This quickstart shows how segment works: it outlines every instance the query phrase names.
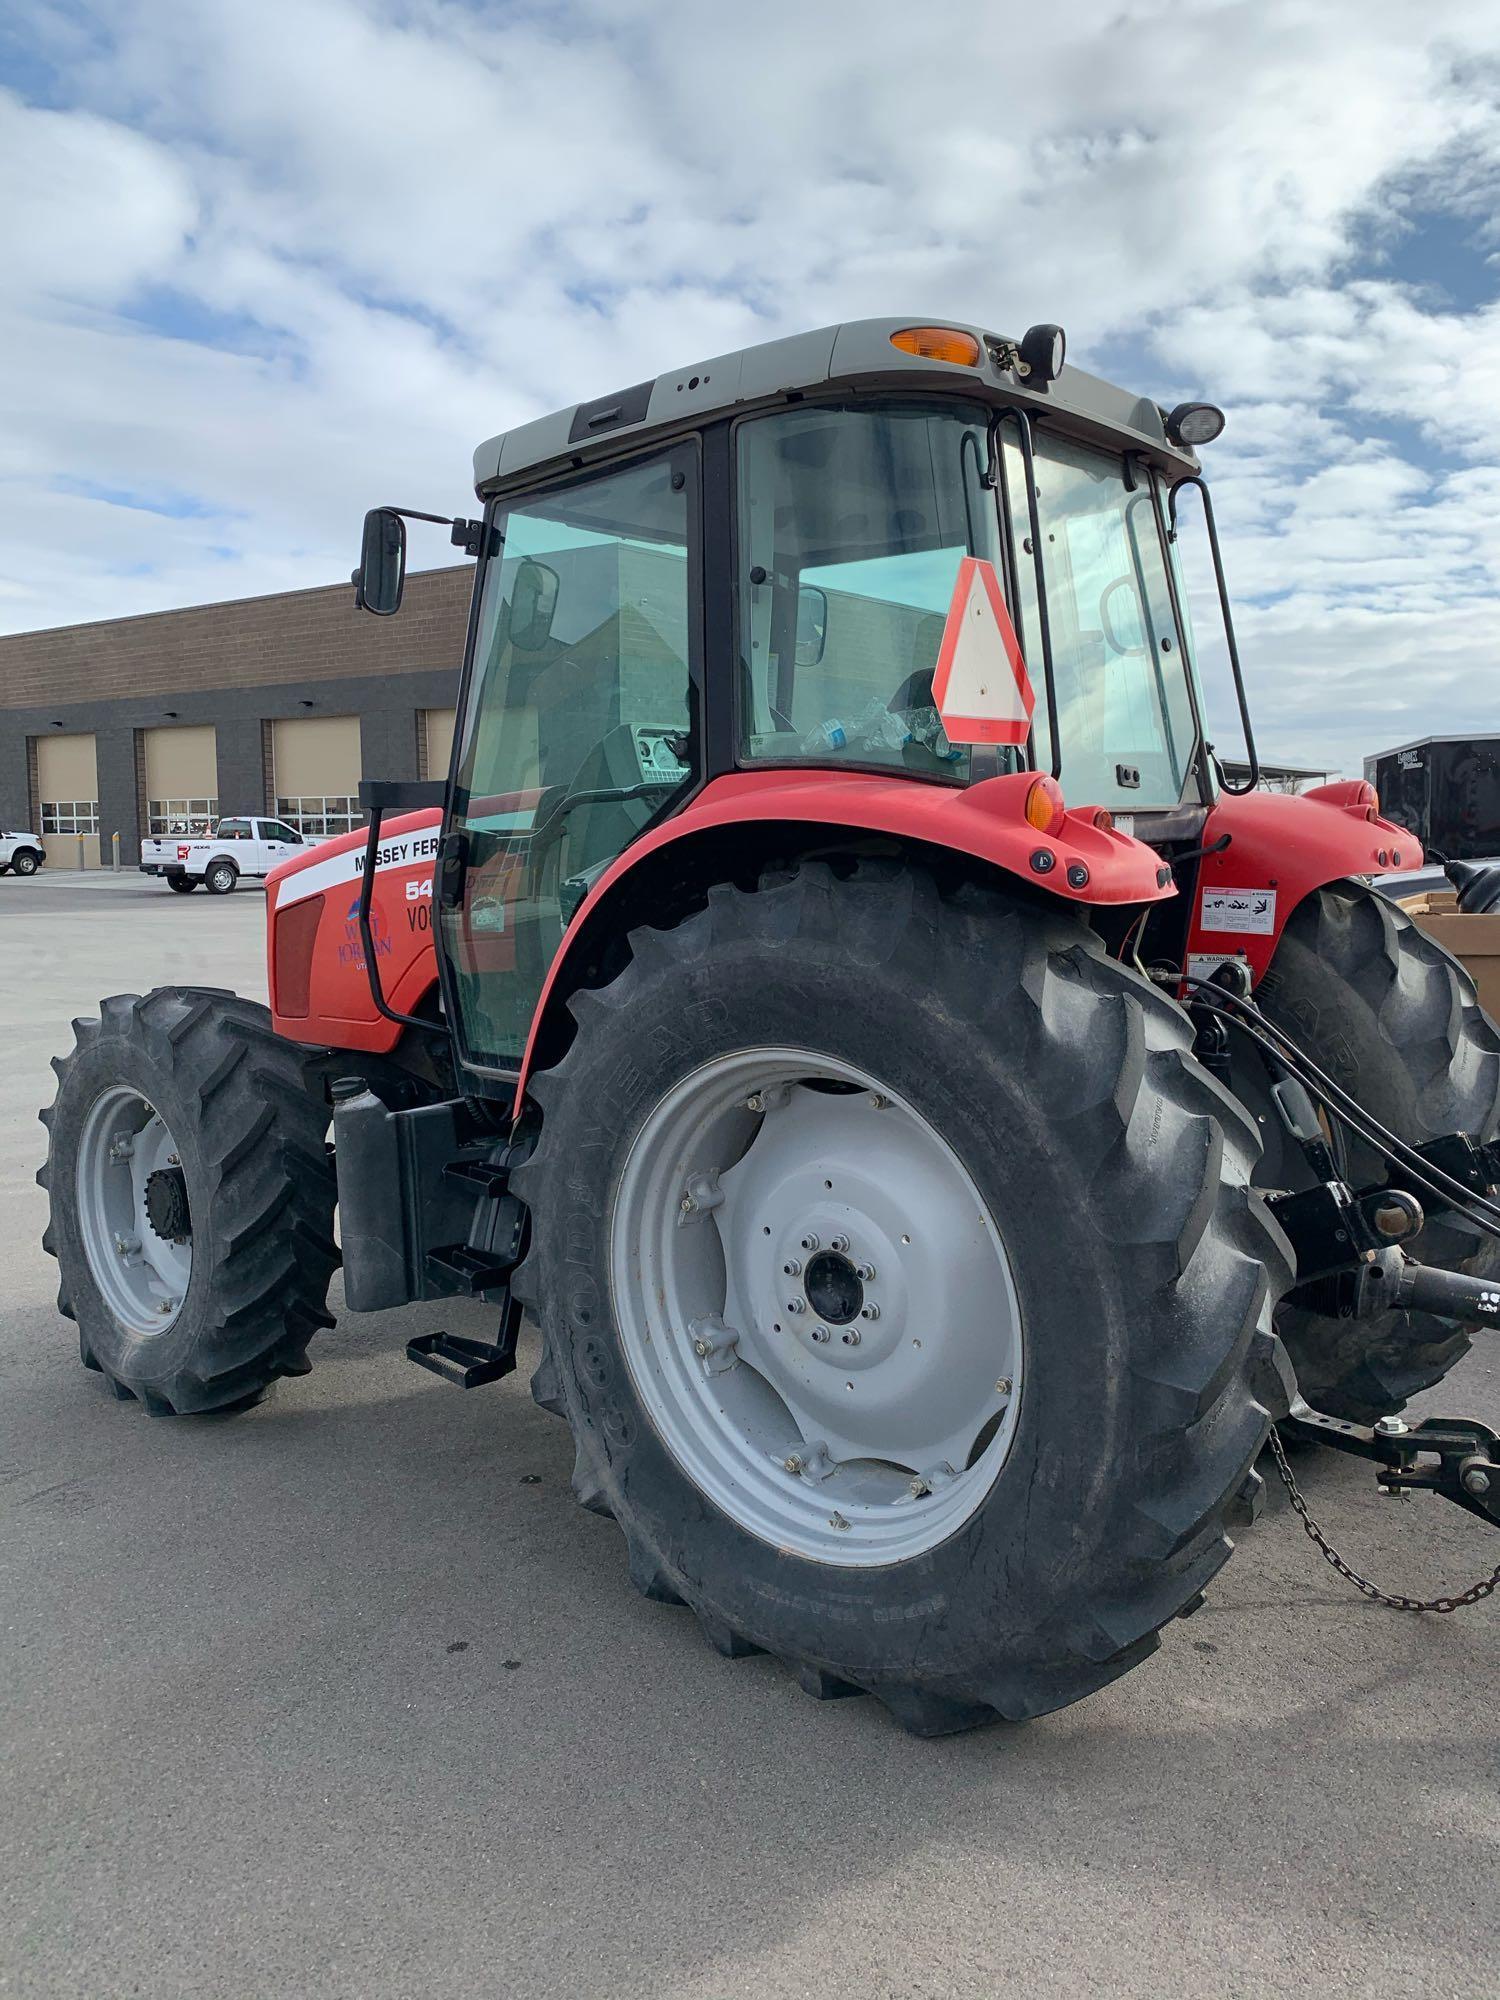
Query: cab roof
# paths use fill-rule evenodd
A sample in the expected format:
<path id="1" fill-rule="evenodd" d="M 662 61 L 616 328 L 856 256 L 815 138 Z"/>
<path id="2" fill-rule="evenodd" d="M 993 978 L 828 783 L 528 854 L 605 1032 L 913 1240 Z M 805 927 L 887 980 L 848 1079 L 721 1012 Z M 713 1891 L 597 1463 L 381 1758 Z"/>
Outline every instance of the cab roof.
<path id="1" fill-rule="evenodd" d="M 953 319 L 908 316 L 847 322 L 699 360 L 614 393 L 539 418 L 484 441 L 474 453 L 475 487 L 481 498 L 523 475 L 578 465 L 625 440 L 690 427 L 749 406 L 774 404 L 839 387 L 963 391 L 987 402 L 1053 413 L 1071 430 L 1118 449 L 1141 448 L 1170 479 L 1199 469 L 1195 454 L 1168 441 L 1160 406 L 1070 365 L 1048 386 L 1028 381 L 1016 372 L 1014 340 Z M 973 366 L 914 355 L 892 346 L 892 336 L 904 329 L 935 325 L 971 334 L 979 343 L 980 361 Z"/>

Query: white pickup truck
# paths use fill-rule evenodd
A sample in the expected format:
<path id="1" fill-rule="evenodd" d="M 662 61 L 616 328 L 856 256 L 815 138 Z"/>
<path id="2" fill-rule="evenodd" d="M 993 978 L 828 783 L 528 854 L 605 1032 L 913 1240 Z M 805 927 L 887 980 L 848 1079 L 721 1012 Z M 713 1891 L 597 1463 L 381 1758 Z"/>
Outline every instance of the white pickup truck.
<path id="1" fill-rule="evenodd" d="M 229 894 L 241 878 L 262 879 L 278 864 L 310 842 L 299 832 L 279 820 L 256 817 L 222 819 L 213 833 L 207 837 L 173 836 L 154 837 L 142 840 L 140 871 L 165 878 L 172 891 L 190 893 L 202 881 L 210 894 Z"/>
<path id="2" fill-rule="evenodd" d="M 32 832 L 0 831 L 0 875 L 12 870 L 19 875 L 33 875 L 44 861 L 46 852 L 43 841 Z"/>

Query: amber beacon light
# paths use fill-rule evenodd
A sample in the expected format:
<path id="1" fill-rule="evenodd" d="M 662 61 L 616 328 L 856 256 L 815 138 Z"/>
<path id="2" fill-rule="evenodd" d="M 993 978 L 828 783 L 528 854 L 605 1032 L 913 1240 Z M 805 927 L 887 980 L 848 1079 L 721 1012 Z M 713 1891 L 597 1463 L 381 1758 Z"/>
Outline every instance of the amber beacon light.
<path id="1" fill-rule="evenodd" d="M 891 344 L 902 351 L 924 359 L 937 360 L 964 366 L 976 366 L 980 359 L 980 344 L 973 334 L 957 329 L 928 326 L 919 326 L 900 330 L 890 336 Z"/>

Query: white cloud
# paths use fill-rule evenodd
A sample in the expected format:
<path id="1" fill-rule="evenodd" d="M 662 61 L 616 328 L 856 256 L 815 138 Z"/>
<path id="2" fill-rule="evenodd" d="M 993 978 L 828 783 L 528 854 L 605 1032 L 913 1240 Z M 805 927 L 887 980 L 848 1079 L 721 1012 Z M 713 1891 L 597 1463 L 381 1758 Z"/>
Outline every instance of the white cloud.
<path id="1" fill-rule="evenodd" d="M 937 13 L 894 0 L 709 9 L 683 0 L 567 0 L 518 8 L 444 0 L 102 0 L 87 14 L 30 0 L 31 77 L 54 73 L 46 106 L 0 93 L 0 625 L 11 629 L 330 579 L 347 571 L 358 515 L 373 498 L 462 508 L 470 447 L 506 423 L 740 343 L 865 312 L 952 312 L 1012 331 L 1045 316 L 1068 324 L 1076 359 L 1108 353 L 1148 392 L 1224 400 L 1231 428 L 1210 459 L 1264 744 L 1284 756 L 1346 765 L 1385 741 L 1486 716 L 1500 686 L 1487 615 L 1500 575 L 1494 460 L 1500 440 L 1500 304 L 1462 310 L 1398 279 L 1414 213 L 1466 214 L 1481 228 L 1500 177 L 1500 15 L 1444 0 L 1414 15 L 1396 0 L 1095 0 L 1025 16 L 970 0 Z M 195 503 L 195 518 L 108 504 L 100 492 Z M 1226 719 L 1226 686 L 1206 643 L 1211 714 Z"/>

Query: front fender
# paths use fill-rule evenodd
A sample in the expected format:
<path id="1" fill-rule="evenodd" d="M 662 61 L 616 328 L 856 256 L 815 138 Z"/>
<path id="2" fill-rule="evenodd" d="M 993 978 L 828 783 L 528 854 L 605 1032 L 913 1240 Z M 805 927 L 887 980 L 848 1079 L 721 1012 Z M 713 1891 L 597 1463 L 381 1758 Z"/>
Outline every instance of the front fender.
<path id="1" fill-rule="evenodd" d="M 1189 970 L 1206 971 L 1227 956 L 1242 955 L 1256 983 L 1268 969 L 1285 925 L 1296 907 L 1318 888 L 1345 877 L 1414 871 L 1425 862 L 1421 844 L 1409 831 L 1379 817 L 1372 789 L 1360 781 L 1344 781 L 1298 795 L 1257 792 L 1221 796 L 1208 815 L 1202 841 L 1210 849 L 1227 834 L 1228 846 L 1203 857 L 1188 939 Z"/>
<path id="2" fill-rule="evenodd" d="M 555 991 L 571 989 L 564 975 L 591 919 L 631 869 L 656 850 L 714 829 L 759 822 L 823 825 L 859 835 L 885 834 L 977 857 L 1066 902 L 1084 905 L 1151 904 L 1176 894 L 1171 874 L 1153 848 L 1113 828 L 1094 825 L 1091 809 L 1069 811 L 1056 834 L 1041 835 L 1024 818 L 1025 799 L 1038 774 L 1029 771 L 998 776 L 965 788 L 938 786 L 903 778 L 817 770 L 742 772 L 711 781 L 682 812 L 637 839 L 602 876 L 578 910 L 555 955 L 534 1014 L 516 1098 L 518 1108 Z"/>

